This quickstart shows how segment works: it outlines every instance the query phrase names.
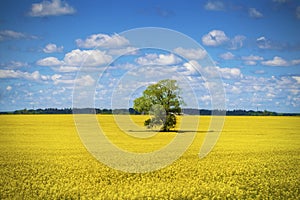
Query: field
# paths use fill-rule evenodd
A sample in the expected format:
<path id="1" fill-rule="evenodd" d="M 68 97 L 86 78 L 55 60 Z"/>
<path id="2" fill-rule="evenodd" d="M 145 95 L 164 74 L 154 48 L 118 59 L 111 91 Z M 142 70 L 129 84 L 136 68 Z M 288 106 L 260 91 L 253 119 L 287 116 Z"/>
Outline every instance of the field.
<path id="1" fill-rule="evenodd" d="M 216 145 L 212 152 L 203 159 L 199 159 L 198 153 L 209 126 L 210 116 L 200 116 L 200 125 L 195 140 L 185 153 L 171 165 L 159 170 L 147 173 L 127 173 L 110 168 L 99 162 L 86 150 L 78 136 L 72 115 L 0 115 L 0 199 L 226 199 L 300 199 L 300 117 L 226 117 L 224 128 Z M 149 152 L 166 145 L 177 133 L 158 133 L 150 143 L 144 139 L 138 139 L 140 142 L 134 144 L 131 137 L 122 134 L 116 125 L 111 115 L 99 115 L 98 118 L 103 124 L 105 131 L 109 132 L 108 137 L 121 148 L 127 149 L 128 151 Z M 132 119 L 141 125 L 145 116 L 133 116 Z"/>

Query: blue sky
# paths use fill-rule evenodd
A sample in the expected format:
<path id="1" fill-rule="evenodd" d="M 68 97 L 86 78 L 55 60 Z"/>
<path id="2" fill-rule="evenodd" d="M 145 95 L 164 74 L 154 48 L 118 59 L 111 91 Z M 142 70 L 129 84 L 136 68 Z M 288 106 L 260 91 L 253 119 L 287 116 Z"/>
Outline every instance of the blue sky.
<path id="1" fill-rule="evenodd" d="M 143 89 L 158 77 L 171 78 L 176 76 L 175 71 L 186 78 L 193 89 L 195 98 L 199 108 L 212 109 L 211 94 L 200 74 L 193 71 L 191 65 L 197 66 L 194 54 L 210 56 L 215 64 L 214 70 L 221 75 L 226 96 L 224 100 L 228 109 L 270 110 L 280 112 L 300 112 L 300 2 L 296 0 L 268 0 L 246 1 L 239 0 L 225 1 L 220 0 L 188 1 L 148 1 L 144 0 L 120 1 L 41 0 L 31 1 L 1 0 L 0 17 L 0 111 L 7 111 L 26 108 L 45 108 L 50 107 L 67 108 L 72 107 L 72 94 L 75 84 L 86 87 L 94 87 L 94 104 L 101 108 L 110 108 L 114 102 L 113 98 L 121 89 L 128 88 L 126 98 L 116 97 L 130 107 L 133 98 L 139 96 Z M 129 30 L 144 27 L 161 27 L 183 33 L 201 45 L 203 49 L 183 49 L 178 41 L 174 41 L 180 49 L 169 52 L 156 49 L 140 50 L 134 49 L 133 42 L 120 33 Z M 89 67 L 89 72 L 74 80 L 82 65 Z M 111 58 L 127 50 L 132 52 L 112 62 Z M 148 76 L 148 78 L 131 80 L 138 70 L 140 78 Z M 183 95 L 189 100 L 188 89 L 183 88 Z M 177 52 L 183 52 L 187 59 L 179 58 Z M 104 63 L 113 63 L 105 71 Z M 187 107 L 195 106 L 188 101 Z M 143 68 L 137 68 L 144 65 L 153 65 Z M 163 73 L 162 77 L 155 74 L 159 72 Z"/>

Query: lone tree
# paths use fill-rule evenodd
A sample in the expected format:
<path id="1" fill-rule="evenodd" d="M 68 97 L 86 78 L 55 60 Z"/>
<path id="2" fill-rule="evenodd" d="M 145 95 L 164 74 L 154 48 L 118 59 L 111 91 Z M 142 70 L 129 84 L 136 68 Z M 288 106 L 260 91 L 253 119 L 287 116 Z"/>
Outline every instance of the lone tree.
<path id="1" fill-rule="evenodd" d="M 142 96 L 134 100 L 134 109 L 139 112 L 154 116 L 144 122 L 144 125 L 151 129 L 154 126 L 162 126 L 160 131 L 169 131 L 170 129 L 175 127 L 176 123 L 176 114 L 181 114 L 181 109 L 180 105 L 184 103 L 182 99 L 179 94 L 180 94 L 180 89 L 177 84 L 176 80 L 165 79 L 158 82 L 147 87 Z"/>

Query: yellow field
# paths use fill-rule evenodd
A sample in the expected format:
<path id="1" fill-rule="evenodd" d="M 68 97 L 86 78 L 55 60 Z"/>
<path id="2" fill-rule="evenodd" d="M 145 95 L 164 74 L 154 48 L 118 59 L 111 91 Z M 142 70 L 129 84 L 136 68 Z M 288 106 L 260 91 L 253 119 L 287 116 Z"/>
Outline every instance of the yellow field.
<path id="1" fill-rule="evenodd" d="M 200 125 L 196 138 L 193 143 L 183 156 L 171 165 L 158 171 L 141 174 L 127 173 L 112 169 L 99 162 L 90 154 L 86 150 L 78 136 L 72 115 L 0 115 L 0 199 L 206 199 L 300 199 L 300 117 L 226 117 L 224 128 L 216 146 L 208 156 L 200 160 L 198 153 L 209 125 L 210 117 L 200 116 Z M 135 144 L 131 137 L 122 134 L 115 124 L 112 116 L 99 115 L 98 119 L 103 123 L 103 129 L 108 132 L 107 136 L 120 147 L 129 151 L 146 152 L 152 151 L 165 145 L 174 137 L 176 133 L 158 133 L 151 142 L 142 138 Z M 143 123 L 145 116 L 132 116 L 133 120 L 139 124 Z"/>

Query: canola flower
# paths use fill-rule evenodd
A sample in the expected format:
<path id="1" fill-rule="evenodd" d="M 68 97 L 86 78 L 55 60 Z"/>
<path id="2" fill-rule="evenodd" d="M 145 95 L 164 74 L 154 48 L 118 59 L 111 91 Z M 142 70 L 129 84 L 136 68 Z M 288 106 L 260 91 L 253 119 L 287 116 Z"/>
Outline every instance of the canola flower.
<path id="1" fill-rule="evenodd" d="M 299 187 L 300 183 L 300 117 L 226 117 L 224 128 L 219 140 L 212 152 L 203 159 L 199 160 L 198 153 L 209 125 L 210 116 L 201 116 L 199 129 L 193 143 L 185 153 L 171 165 L 159 170 L 143 174 L 127 173 L 112 169 L 94 159 L 82 144 L 76 131 L 72 115 L 0 115 L 0 199 L 298 199 L 300 195 Z M 107 132 L 107 137 L 120 147 L 129 151 L 142 152 L 150 152 L 167 144 L 177 133 L 160 133 L 154 136 L 152 140 L 140 139 L 138 143 L 118 129 L 112 115 L 97 115 L 99 121 L 103 122 L 103 127 Z M 142 124 L 146 116 L 131 116 L 137 124 Z"/>

